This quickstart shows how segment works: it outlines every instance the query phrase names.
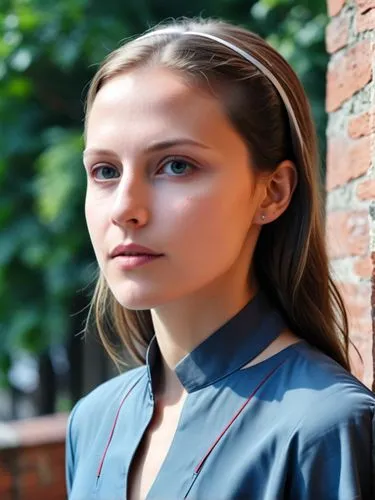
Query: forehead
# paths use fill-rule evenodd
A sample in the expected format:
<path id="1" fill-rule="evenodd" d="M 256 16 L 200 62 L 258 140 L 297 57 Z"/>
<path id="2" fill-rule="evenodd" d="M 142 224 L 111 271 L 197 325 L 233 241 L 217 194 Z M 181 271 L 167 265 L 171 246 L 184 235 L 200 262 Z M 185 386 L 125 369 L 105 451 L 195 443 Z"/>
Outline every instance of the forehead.
<path id="1" fill-rule="evenodd" d="M 180 74 L 164 68 L 143 68 L 119 75 L 105 83 L 96 96 L 87 120 L 87 146 L 112 148 L 120 154 L 124 148 L 141 148 L 143 144 L 179 136 L 197 138 L 206 142 L 209 147 L 231 148 L 241 146 L 242 141 L 227 118 L 221 104 L 214 96 L 186 82 Z"/>

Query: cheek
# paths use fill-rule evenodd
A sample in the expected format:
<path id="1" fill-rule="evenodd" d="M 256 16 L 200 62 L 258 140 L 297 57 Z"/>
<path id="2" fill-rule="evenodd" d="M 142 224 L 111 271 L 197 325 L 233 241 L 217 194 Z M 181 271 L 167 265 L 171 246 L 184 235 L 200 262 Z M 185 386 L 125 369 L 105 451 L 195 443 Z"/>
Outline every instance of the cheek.
<path id="1" fill-rule="evenodd" d="M 248 191 L 238 190 L 234 192 L 228 186 L 228 190 L 221 190 L 212 194 L 208 192 L 190 196 L 186 196 L 183 200 L 178 200 L 169 207 L 174 219 L 173 228 L 178 234 L 176 241 L 183 250 L 196 260 L 219 257 L 225 258 L 225 256 L 238 250 L 243 243 L 249 228 L 252 216 L 252 205 L 249 201 Z"/>

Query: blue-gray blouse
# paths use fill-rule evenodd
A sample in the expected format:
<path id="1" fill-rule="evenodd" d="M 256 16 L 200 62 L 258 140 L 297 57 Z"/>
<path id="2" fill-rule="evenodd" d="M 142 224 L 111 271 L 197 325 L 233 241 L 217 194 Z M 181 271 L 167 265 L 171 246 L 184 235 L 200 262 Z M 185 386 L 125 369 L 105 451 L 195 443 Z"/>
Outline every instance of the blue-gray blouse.
<path id="1" fill-rule="evenodd" d="M 175 368 L 177 376 L 188 392 L 172 444 L 146 500 L 179 500 L 187 498 L 201 500 L 282 500 L 344 500 L 375 499 L 374 476 L 374 426 L 375 398 L 372 392 L 335 362 L 302 340 L 264 361 L 250 367 L 243 368 L 279 335 L 285 324 L 280 314 L 270 304 L 263 293 L 259 293 L 243 309 L 181 360 Z M 69 416 L 66 438 L 66 480 L 69 500 L 125 500 L 126 496 L 129 467 L 153 414 L 154 408 L 153 380 L 161 357 L 155 336 L 147 351 L 147 364 L 115 377 L 99 386 L 77 402 Z"/>

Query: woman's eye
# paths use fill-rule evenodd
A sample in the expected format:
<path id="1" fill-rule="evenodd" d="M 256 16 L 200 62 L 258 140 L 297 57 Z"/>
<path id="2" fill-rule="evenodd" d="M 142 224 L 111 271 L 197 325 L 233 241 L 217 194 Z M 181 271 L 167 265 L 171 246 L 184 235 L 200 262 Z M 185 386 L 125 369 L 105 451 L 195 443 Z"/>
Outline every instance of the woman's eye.
<path id="1" fill-rule="evenodd" d="M 165 162 L 161 170 L 168 174 L 166 175 L 177 176 L 181 176 L 186 175 L 191 172 L 194 168 L 194 166 L 188 162 L 184 160 L 176 159 L 175 159 Z"/>
<path id="2" fill-rule="evenodd" d="M 111 180 L 115 178 L 119 177 L 117 169 L 108 165 L 103 165 L 93 169 L 92 173 L 95 179 L 100 180 Z M 101 173 L 101 176 L 98 174 Z"/>

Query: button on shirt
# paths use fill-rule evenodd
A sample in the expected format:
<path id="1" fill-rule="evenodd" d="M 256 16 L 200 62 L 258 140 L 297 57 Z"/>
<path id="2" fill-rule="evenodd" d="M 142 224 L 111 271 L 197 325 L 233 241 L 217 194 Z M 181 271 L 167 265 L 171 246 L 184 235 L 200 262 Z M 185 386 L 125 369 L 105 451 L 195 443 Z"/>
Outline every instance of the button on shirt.
<path id="1" fill-rule="evenodd" d="M 174 369 L 187 394 L 175 434 L 163 464 L 147 496 L 147 500 L 180 500 L 186 498 L 200 500 L 280 500 L 345 500 L 374 499 L 375 458 L 374 427 L 375 398 L 372 392 L 333 360 L 302 340 L 260 363 L 247 367 L 248 363 L 264 350 L 286 326 L 282 317 L 267 299 L 262 291 L 237 314 L 182 359 Z M 69 416 L 66 438 L 66 477 L 69 500 L 125 500 L 130 464 L 154 413 L 153 379 L 160 365 L 160 353 L 155 336 L 148 347 L 145 365 L 128 371 L 103 383 L 77 402 Z"/>

